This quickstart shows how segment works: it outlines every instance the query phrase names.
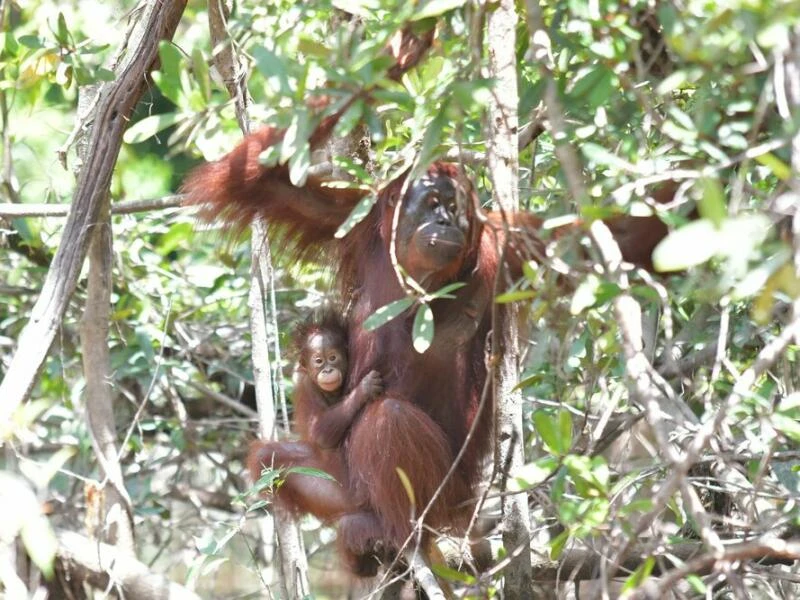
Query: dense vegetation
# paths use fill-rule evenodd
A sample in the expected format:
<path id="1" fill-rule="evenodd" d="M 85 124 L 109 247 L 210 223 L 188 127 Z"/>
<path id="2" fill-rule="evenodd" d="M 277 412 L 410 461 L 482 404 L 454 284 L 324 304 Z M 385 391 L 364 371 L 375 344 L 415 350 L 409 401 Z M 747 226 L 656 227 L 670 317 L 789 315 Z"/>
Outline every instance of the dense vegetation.
<path id="1" fill-rule="evenodd" d="M 82 262 L 86 247 L 62 242 L 66 215 L 87 173 L 103 100 L 152 31 L 127 31 L 151 11 L 126 0 L 102 3 L 36 1 L 1 4 L 0 107 L 3 161 L 0 167 L 0 390 L 0 416 L 4 452 L 0 504 L 11 533 L 0 537 L 0 590 L 37 589 L 36 568 L 63 583 L 70 531 L 117 544 L 105 513 L 115 479 L 128 491 L 138 560 L 206 598 L 279 590 L 280 570 L 264 567 L 272 537 L 253 509 L 241 460 L 257 430 L 250 327 L 251 251 L 246 234 L 236 242 L 203 225 L 173 197 L 191 166 L 219 157 L 240 139 L 242 122 L 290 128 L 280 155 L 301 182 L 314 161 L 306 142 L 315 116 L 306 103 L 323 84 L 345 93 L 369 88 L 368 101 L 354 103 L 335 132 L 356 143 L 334 152 L 341 178 L 374 189 L 403 171 L 445 156 L 464 163 L 488 206 L 494 181 L 486 165 L 488 111 L 496 81 L 486 65 L 493 41 L 485 25 L 496 4 L 440 0 L 424 2 L 239 2 L 211 40 L 208 7 L 191 1 L 173 37 L 157 44 L 159 60 L 131 117 L 109 184 L 113 243 L 107 323 L 108 362 L 92 360 L 91 308 L 95 286 L 86 265 L 72 292 L 45 283 L 62 265 L 56 251 Z M 797 580 L 800 407 L 800 9 L 798 2 L 546 1 L 517 4 L 516 67 L 520 128 L 519 207 L 560 223 L 656 211 L 673 231 L 653 256 L 660 275 L 598 267 L 607 258 L 589 237 L 554 240 L 547 257 L 497 300 L 521 308 L 524 468 L 511 474 L 509 488 L 527 494 L 532 524 L 533 576 L 549 590 L 553 581 L 596 580 L 584 594 L 698 597 L 794 597 Z M 329 294 L 331 273 L 321 265 L 288 263 L 277 243 L 271 250 L 266 337 L 279 428 L 291 411 L 291 358 L 285 350 L 292 327 Z M 67 300 L 33 388 L 15 396 L 11 387 L 40 365 L 11 360 L 24 347 L 22 330 L 62 293 Z M 428 28 L 436 22 L 436 42 L 419 65 L 397 82 L 387 80 L 384 48 L 391 35 L 409 23 Z M 302 523 L 315 597 L 340 597 L 348 580 L 324 572 L 336 566 L 329 529 L 307 520 Z M 461 571 L 438 569 L 455 589 L 483 598 L 503 590 L 505 569 L 479 569 L 468 561 Z M 86 403 L 92 377 L 106 383 L 113 412 L 102 416 L 119 456 L 119 478 Z M 236 102 L 221 58 L 229 38 L 246 81 L 248 100 Z M 508 554 L 497 532 L 486 534 L 494 560 Z M 13 561 L 12 548 L 28 553 L 36 567 Z M 654 206 L 651 195 L 675 191 L 670 204 Z M 23 545 L 10 542 L 21 531 Z"/>

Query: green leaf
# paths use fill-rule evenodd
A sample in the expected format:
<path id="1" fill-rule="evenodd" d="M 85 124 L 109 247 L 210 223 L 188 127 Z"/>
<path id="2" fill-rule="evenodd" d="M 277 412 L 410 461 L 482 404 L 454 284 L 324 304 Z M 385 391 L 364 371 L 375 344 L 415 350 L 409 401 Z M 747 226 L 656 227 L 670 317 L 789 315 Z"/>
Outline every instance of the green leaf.
<path id="1" fill-rule="evenodd" d="M 24 46 L 28 48 L 36 50 L 39 49 L 44 48 L 43 40 L 39 37 L 34 35 L 23 35 L 18 38 L 18 42 Z"/>
<path id="2" fill-rule="evenodd" d="M 418 21 L 432 17 L 436 17 L 447 12 L 461 7 L 466 4 L 466 0 L 429 0 L 426 2 L 422 2 L 420 8 L 410 17 L 410 21 Z"/>
<path id="3" fill-rule="evenodd" d="M 405 471 L 400 467 L 395 467 L 397 474 L 400 479 L 412 507 L 416 506 L 414 490 L 410 479 Z"/>
<path id="4" fill-rule="evenodd" d="M 630 170 L 630 166 L 627 162 L 610 152 L 600 145 L 591 142 L 587 142 L 581 145 L 581 150 L 588 159 L 598 165 L 603 165 L 615 167 L 619 170 L 624 171 Z"/>
<path id="5" fill-rule="evenodd" d="M 661 272 L 678 271 L 704 263 L 716 254 L 720 246 L 719 231 L 712 222 L 706 219 L 701 219 L 692 222 L 672 232 L 655 247 L 652 257 L 655 270 Z"/>
<path id="6" fill-rule="evenodd" d="M 271 504 L 268 500 L 264 499 L 259 499 L 247 507 L 247 512 L 253 512 L 263 508 L 267 508 Z"/>
<path id="7" fill-rule="evenodd" d="M 702 194 L 698 204 L 698 209 L 700 216 L 712 222 L 719 229 L 728 217 L 724 191 L 722 186 L 718 179 L 709 177 L 705 177 L 699 180 L 702 190 Z"/>
<path id="8" fill-rule="evenodd" d="M 546 456 L 524 465 L 513 473 L 513 477 L 509 482 L 509 491 L 523 491 L 534 487 L 545 481 L 558 467 L 558 459 L 551 456 Z"/>
<path id="9" fill-rule="evenodd" d="M 677 70 L 669 75 L 660 82 L 656 88 L 656 93 L 659 95 L 665 95 L 671 93 L 672 91 L 681 87 L 688 81 L 688 75 L 687 71 Z"/>
<path id="10" fill-rule="evenodd" d="M 146 117 L 128 128 L 123 137 L 124 142 L 131 144 L 139 143 L 148 139 L 155 135 L 159 132 L 179 122 L 184 116 L 178 113 L 166 113 Z"/>
<path id="11" fill-rule="evenodd" d="M 791 440 L 796 443 L 800 442 L 800 422 L 794 419 L 781 414 L 773 414 L 770 418 L 772 426 Z"/>
<path id="12" fill-rule="evenodd" d="M 463 282 L 455 282 L 444 286 L 435 292 L 427 296 L 431 300 L 441 298 L 456 298 L 450 293 L 467 285 Z"/>
<path id="13" fill-rule="evenodd" d="M 650 556 L 627 578 L 622 588 L 623 593 L 631 590 L 642 584 L 650 575 L 655 565 L 655 557 Z"/>
<path id="14" fill-rule="evenodd" d="M 556 456 L 563 456 L 569 449 L 571 442 L 571 433 L 569 438 L 564 438 L 562 434 L 561 423 L 561 415 L 552 414 L 552 412 L 540 410 L 533 413 L 534 428 L 536 432 L 542 440 L 547 450 L 552 454 Z"/>
<path id="15" fill-rule="evenodd" d="M 444 129 L 447 122 L 446 115 L 446 106 L 443 107 L 429 124 L 427 129 L 423 137 L 423 141 L 419 153 L 417 165 L 415 170 L 419 173 L 423 172 L 433 160 L 436 152 L 443 139 Z"/>
<path id="16" fill-rule="evenodd" d="M 285 470 L 285 474 L 296 474 L 314 477 L 334 481 L 338 481 L 332 475 L 320 469 L 308 467 L 296 466 L 295 467 L 291 467 Z"/>
<path id="17" fill-rule="evenodd" d="M 566 452 L 572 447 L 572 416 L 568 410 L 561 409 L 558 415 L 559 437 L 564 452 Z"/>
<path id="18" fill-rule="evenodd" d="M 70 35 L 69 30 L 67 26 L 65 18 L 63 13 L 59 12 L 57 20 L 57 25 L 56 38 L 60 45 L 65 46 L 70 46 Z"/>
<path id="19" fill-rule="evenodd" d="M 787 181 L 791 180 L 792 176 L 791 168 L 787 164 L 772 153 L 765 153 L 755 157 L 756 161 L 770 169 L 777 178 L 783 181 Z"/>
<path id="20" fill-rule="evenodd" d="M 291 156 L 288 163 L 290 180 L 292 184 L 298 187 L 304 186 L 308 175 L 308 170 L 311 165 L 311 156 L 309 144 L 306 142 L 302 148 Z"/>
<path id="21" fill-rule="evenodd" d="M 340 239 L 347 235 L 350 231 L 368 215 L 377 200 L 377 195 L 373 194 L 369 194 L 361 200 L 351 212 L 343 223 L 338 228 L 334 235 L 335 239 Z"/>
<path id="22" fill-rule="evenodd" d="M 374 330 L 397 317 L 411 306 L 416 300 L 411 297 L 407 297 L 392 302 L 379 308 L 366 319 L 363 324 L 364 329 L 368 331 Z"/>
<path id="23" fill-rule="evenodd" d="M 496 296 L 495 301 L 500 304 L 506 304 L 524 300 L 534 299 L 538 294 L 535 290 L 514 290 Z"/>
<path id="24" fill-rule="evenodd" d="M 193 224 L 188 222 L 180 222 L 172 225 L 167 232 L 159 238 L 155 249 L 161 256 L 165 256 L 174 250 L 181 248 L 187 248 L 192 246 L 191 241 L 193 237 L 195 228 Z"/>
<path id="25" fill-rule="evenodd" d="M 253 493 L 259 493 L 263 491 L 272 491 L 278 481 L 283 477 L 280 469 L 266 468 L 262 473 L 261 477 L 256 481 L 252 487 Z"/>
<path id="26" fill-rule="evenodd" d="M 434 325 L 433 312 L 428 304 L 421 304 L 415 316 L 412 331 L 412 341 L 414 349 L 421 354 L 425 352 L 430 346 L 432 342 L 434 334 Z"/>
<path id="27" fill-rule="evenodd" d="M 765 289 L 770 278 L 791 259 L 791 251 L 787 248 L 781 248 L 776 254 L 768 258 L 762 263 L 757 265 L 744 276 L 734 288 L 731 293 L 731 299 L 734 301 L 740 301 L 755 295 Z"/>
<path id="28" fill-rule="evenodd" d="M 290 96 L 292 92 L 285 63 L 275 54 L 263 46 L 258 46 L 252 49 L 252 54 L 256 62 L 256 67 L 263 76 L 272 91 L 277 94 L 285 96 Z"/>
<path id="29" fill-rule="evenodd" d="M 333 0 L 332 5 L 337 8 L 346 12 L 346 13 L 362 17 L 368 19 L 373 19 L 377 16 L 374 14 L 384 6 L 381 0 Z"/>
<path id="30" fill-rule="evenodd" d="M 333 133 L 335 137 L 345 137 L 354 129 L 361 119 L 365 106 L 364 101 L 360 100 L 353 103 L 340 118 L 336 125 L 335 125 Z"/>
<path id="31" fill-rule="evenodd" d="M 474 576 L 464 572 L 456 570 L 441 564 L 436 563 L 431 565 L 431 569 L 437 577 L 450 581 L 456 582 L 471 586 L 476 584 L 477 580 Z"/>
<path id="32" fill-rule="evenodd" d="M 550 556 L 551 560 L 557 561 L 560 557 L 570 537 L 570 532 L 568 530 L 563 531 L 550 542 Z"/>
<path id="33" fill-rule="evenodd" d="M 653 509 L 653 503 L 652 499 L 646 498 L 635 500 L 626 503 L 619 507 L 619 516 L 627 516 L 636 513 L 641 513 L 643 514 Z"/>
<path id="34" fill-rule="evenodd" d="M 182 91 L 180 82 L 181 66 L 184 62 L 184 55 L 175 45 L 168 41 L 161 41 L 159 44 L 159 57 L 160 67 L 158 72 L 153 73 L 154 80 L 162 94 L 174 104 L 179 106 L 182 96 Z"/>
<path id="35" fill-rule="evenodd" d="M 5 472 L 0 472 L 0 507 L 4 520 L 4 533 L 9 541 L 14 539 L 19 533 L 26 550 L 31 559 L 48 578 L 52 577 L 53 571 L 53 563 L 58 546 L 57 541 L 48 520 L 41 512 L 41 506 L 29 484 L 21 477 Z"/>
<path id="36" fill-rule="evenodd" d="M 597 292 L 600 286 L 601 281 L 596 275 L 590 274 L 578 285 L 575 291 L 570 306 L 570 313 L 573 315 L 578 315 L 586 309 L 595 305 L 597 301 Z"/>
<path id="37" fill-rule="evenodd" d="M 34 517 L 28 517 L 22 527 L 20 534 L 23 544 L 30 558 L 48 579 L 53 576 L 53 563 L 58 547 L 57 539 L 46 517 L 41 515 Z M 34 502 L 34 506 L 38 506 L 38 502 Z"/>
<path id="38" fill-rule="evenodd" d="M 707 596 L 708 589 L 706 585 L 700 577 L 696 575 L 692 574 L 685 578 L 686 581 L 696 593 L 703 597 Z"/>
<path id="39" fill-rule="evenodd" d="M 568 98 L 574 101 L 586 101 L 592 108 L 606 103 L 613 90 L 614 75 L 613 71 L 603 65 L 597 65 L 592 68 L 587 70 L 579 75 L 568 95 Z"/>
<path id="40" fill-rule="evenodd" d="M 278 165 L 280 161 L 282 143 L 278 143 L 267 148 L 259 154 L 258 160 L 261 165 L 268 168 L 274 167 Z"/>
<path id="41" fill-rule="evenodd" d="M 207 104 L 211 97 L 211 82 L 208 65 L 204 56 L 199 46 L 196 46 L 192 52 L 192 61 L 194 77 Z"/>
<path id="42" fill-rule="evenodd" d="M 307 151 L 308 142 L 311 132 L 311 126 L 308 114 L 306 110 L 299 110 L 294 113 L 291 122 L 285 133 L 282 143 L 281 149 L 280 164 L 285 164 L 294 155 L 298 153 L 305 147 Z"/>

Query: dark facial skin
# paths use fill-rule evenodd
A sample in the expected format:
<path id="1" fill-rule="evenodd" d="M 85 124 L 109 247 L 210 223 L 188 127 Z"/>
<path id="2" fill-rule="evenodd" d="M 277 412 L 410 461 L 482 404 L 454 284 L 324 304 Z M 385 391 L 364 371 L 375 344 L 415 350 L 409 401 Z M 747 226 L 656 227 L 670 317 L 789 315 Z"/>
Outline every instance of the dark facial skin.
<path id="1" fill-rule="evenodd" d="M 322 331 L 310 335 L 303 350 L 301 365 L 306 369 L 309 376 L 316 385 L 327 394 L 336 394 L 341 389 L 348 366 L 347 356 L 343 348 L 341 339 L 326 331 Z"/>
<path id="2" fill-rule="evenodd" d="M 415 280 L 421 283 L 431 274 L 436 273 L 448 267 L 463 257 L 467 242 L 468 220 L 464 211 L 457 201 L 457 192 L 451 178 L 426 176 L 412 184 L 403 201 L 403 207 L 397 230 L 397 256 L 399 262 Z"/>

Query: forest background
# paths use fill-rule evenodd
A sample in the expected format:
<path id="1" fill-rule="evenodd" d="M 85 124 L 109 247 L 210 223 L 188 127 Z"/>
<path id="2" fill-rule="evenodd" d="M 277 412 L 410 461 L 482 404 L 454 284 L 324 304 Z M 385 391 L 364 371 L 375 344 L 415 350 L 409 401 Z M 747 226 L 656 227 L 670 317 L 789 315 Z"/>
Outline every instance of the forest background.
<path id="1" fill-rule="evenodd" d="M 553 244 L 546 259 L 497 300 L 520 309 L 522 328 L 517 375 L 505 377 L 504 413 L 520 436 L 514 471 L 486 494 L 495 515 L 511 496 L 528 509 L 523 519 L 505 525 L 525 543 L 516 547 L 496 531 L 485 535 L 492 568 L 456 560 L 426 583 L 423 565 L 415 577 L 433 593 L 444 580 L 459 594 L 519 596 L 520 585 L 563 597 L 589 579 L 584 595 L 645 597 L 797 597 L 800 408 L 800 135 L 800 4 L 788 1 L 573 0 L 510 2 L 238 2 L 233 8 L 212 2 L 5 2 L 0 3 L 0 111 L 3 161 L 0 165 L 0 465 L 0 588 L 10 597 L 27 597 L 44 585 L 54 597 L 87 597 L 92 586 L 146 599 L 167 590 L 181 598 L 271 594 L 340 598 L 353 585 L 339 573 L 329 529 L 303 520 L 303 544 L 277 561 L 270 520 L 260 519 L 241 463 L 251 438 L 284 430 L 291 408 L 291 357 L 285 352 L 292 327 L 327 296 L 331 274 L 316 264 L 290 264 L 274 249 L 227 240 L 180 205 L 179 185 L 192 166 L 231 150 L 246 128 L 267 122 L 296 132 L 283 157 L 299 180 L 319 162 L 307 149 L 308 93 L 328 81 L 346 90 L 374 84 L 370 101 L 354 105 L 335 132 L 355 146 L 332 147 L 323 161 L 351 184 L 375 188 L 407 167 L 445 156 L 465 164 L 487 205 L 503 193 L 485 158 L 503 143 L 486 117 L 497 107 L 513 112 L 516 204 L 549 219 L 545 226 L 655 211 L 673 230 L 653 259 L 661 274 L 609 268 L 609 257 L 592 237 Z M 386 80 L 383 49 L 392 34 L 407 25 L 438 28 L 433 48 L 398 84 Z M 491 55 L 512 48 L 511 75 L 492 64 Z M 668 184 L 677 192 L 669 205 L 654 206 L 651 196 Z M 303 573 L 299 580 L 272 566 L 289 562 Z M 491 27 L 492 18 L 512 24 L 503 36 Z M 288 536 L 292 525 L 279 519 L 275 529 Z"/>

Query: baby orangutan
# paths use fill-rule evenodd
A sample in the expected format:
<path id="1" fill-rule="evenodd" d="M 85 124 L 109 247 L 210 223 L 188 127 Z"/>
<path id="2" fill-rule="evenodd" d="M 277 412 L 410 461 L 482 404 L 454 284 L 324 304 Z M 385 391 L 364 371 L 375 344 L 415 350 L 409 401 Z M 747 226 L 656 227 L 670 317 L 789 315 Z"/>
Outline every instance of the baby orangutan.
<path id="1" fill-rule="evenodd" d="M 298 359 L 294 374 L 294 393 L 293 398 L 296 428 L 301 440 L 296 442 L 256 442 L 249 455 L 248 466 L 253 480 L 258 480 L 264 467 L 283 468 L 299 466 L 321 470 L 332 476 L 335 480 L 298 473 L 290 473 L 276 492 L 276 501 L 295 514 L 312 513 L 324 520 L 333 520 L 355 509 L 346 492 L 347 474 L 342 443 L 346 433 L 363 406 L 383 392 L 383 381 L 377 371 L 370 371 L 346 395 L 348 370 L 347 327 L 334 310 L 328 309 L 320 317 L 310 319 L 296 330 L 294 338 Z"/>

